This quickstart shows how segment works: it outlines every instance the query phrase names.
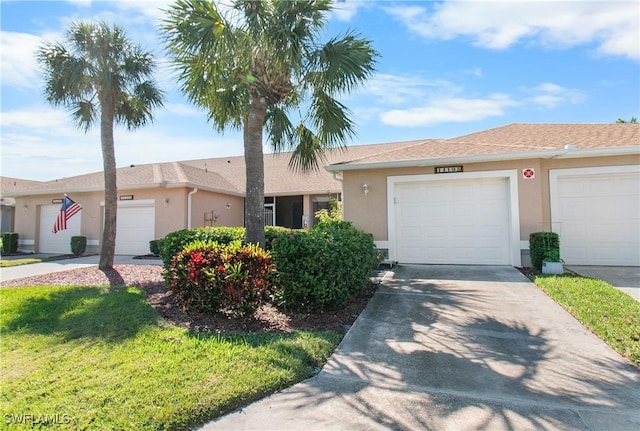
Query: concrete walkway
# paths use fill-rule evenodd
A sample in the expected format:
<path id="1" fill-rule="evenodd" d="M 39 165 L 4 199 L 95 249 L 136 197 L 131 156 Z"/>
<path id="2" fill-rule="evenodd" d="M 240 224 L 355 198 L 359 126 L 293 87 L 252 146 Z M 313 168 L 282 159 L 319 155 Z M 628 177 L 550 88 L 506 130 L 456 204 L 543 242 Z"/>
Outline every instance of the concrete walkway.
<path id="1" fill-rule="evenodd" d="M 31 264 L 14 266 L 12 267 L 0 268 L 0 281 L 4 281 L 62 271 L 91 266 L 97 266 L 99 261 L 99 255 L 83 257 Z M 114 257 L 114 264 L 153 264 L 162 265 L 161 259 L 135 259 L 131 256 L 118 255 Z M 39 258 L 46 257 L 46 255 L 27 255 L 23 256 L 19 256 L 19 258 Z M 9 260 L 11 257 L 2 258 Z"/>
<path id="2" fill-rule="evenodd" d="M 379 289 L 321 372 L 314 377 L 205 425 L 203 430 L 493 430 L 640 430 L 640 372 L 592 334 L 514 268 L 508 267 L 402 265 Z"/>

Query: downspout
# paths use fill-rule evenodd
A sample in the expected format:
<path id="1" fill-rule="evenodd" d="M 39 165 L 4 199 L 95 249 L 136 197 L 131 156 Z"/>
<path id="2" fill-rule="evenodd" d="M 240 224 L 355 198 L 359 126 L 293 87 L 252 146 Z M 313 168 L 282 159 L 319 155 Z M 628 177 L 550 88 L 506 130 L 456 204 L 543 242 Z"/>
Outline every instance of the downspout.
<path id="1" fill-rule="evenodd" d="M 198 188 L 194 188 L 191 192 L 188 193 L 188 204 L 187 225 L 187 229 L 191 229 L 192 225 L 192 196 L 196 194 L 198 192 Z"/>

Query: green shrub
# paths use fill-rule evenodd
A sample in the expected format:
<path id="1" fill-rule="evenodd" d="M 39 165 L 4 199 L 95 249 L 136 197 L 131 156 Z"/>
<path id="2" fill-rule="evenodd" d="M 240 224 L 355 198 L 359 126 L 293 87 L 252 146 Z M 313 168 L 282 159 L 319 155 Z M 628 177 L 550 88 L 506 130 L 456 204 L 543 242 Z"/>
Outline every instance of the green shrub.
<path id="1" fill-rule="evenodd" d="M 87 240 L 86 236 L 72 236 L 70 241 L 71 249 L 72 254 L 77 257 L 83 254 L 86 250 Z"/>
<path id="2" fill-rule="evenodd" d="M 332 199 L 329 203 L 329 209 L 323 209 L 315 212 L 315 217 L 319 222 L 338 221 L 342 220 L 342 203 L 336 199 Z"/>
<path id="3" fill-rule="evenodd" d="M 19 234 L 15 232 L 6 232 L 1 234 L 2 242 L 1 246 L 1 250 L 3 254 L 12 253 L 16 253 L 18 250 L 18 242 Z"/>
<path id="4" fill-rule="evenodd" d="M 151 240 L 149 243 L 149 249 L 151 254 L 155 256 L 159 256 L 160 254 L 160 250 L 162 246 L 162 241 L 164 241 L 160 239 L 158 240 Z"/>
<path id="5" fill-rule="evenodd" d="M 165 277 L 178 302 L 184 310 L 194 310 L 207 313 L 214 313 L 222 311 L 235 315 L 245 315 L 251 313 L 268 300 L 276 273 L 270 253 L 252 244 L 244 245 L 239 241 L 226 244 L 202 240 L 196 240 L 174 256 L 168 268 L 165 272 Z"/>
<path id="6" fill-rule="evenodd" d="M 557 257 L 556 262 L 560 256 L 559 237 L 557 233 L 551 232 L 536 232 L 530 234 L 529 240 L 530 254 L 532 265 L 536 269 L 541 270 L 544 259 Z"/>
<path id="7" fill-rule="evenodd" d="M 293 230 L 289 228 L 278 226 L 265 226 L 265 250 L 271 250 L 273 245 L 276 239 L 280 237 L 289 235 Z"/>
<path id="8" fill-rule="evenodd" d="M 370 272 L 375 263 L 375 250 L 372 235 L 358 230 L 350 222 L 334 221 L 317 223 L 310 231 L 290 231 L 275 238 L 272 245 L 273 258 L 278 272 L 278 287 L 276 291 L 276 303 L 286 308 L 299 308 L 313 310 L 324 309 L 342 304 L 354 296 L 356 292 L 368 283 Z"/>
<path id="9" fill-rule="evenodd" d="M 228 244 L 234 241 L 242 241 L 246 230 L 242 227 L 201 227 L 203 228 L 185 229 L 170 233 L 162 240 L 159 254 L 163 261 L 165 269 L 170 264 L 173 257 L 178 253 L 187 245 L 195 241 L 216 242 L 222 244 Z"/>

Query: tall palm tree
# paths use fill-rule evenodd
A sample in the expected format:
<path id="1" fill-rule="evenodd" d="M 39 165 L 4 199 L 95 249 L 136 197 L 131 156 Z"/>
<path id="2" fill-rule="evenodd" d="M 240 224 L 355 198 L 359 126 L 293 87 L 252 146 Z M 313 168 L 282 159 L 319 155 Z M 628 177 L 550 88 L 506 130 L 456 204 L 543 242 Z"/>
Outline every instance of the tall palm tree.
<path id="1" fill-rule="evenodd" d="M 117 202 L 117 185 L 114 143 L 114 124 L 124 124 L 130 131 L 152 121 L 151 109 L 162 106 L 162 93 L 151 78 L 155 67 L 151 54 L 142 50 L 140 46 L 129 41 L 121 27 L 111 26 L 103 22 L 97 23 L 78 22 L 70 24 L 66 37 L 67 46 L 60 43 L 45 42 L 38 50 L 37 57 L 45 72 L 45 95 L 48 102 L 55 106 L 63 106 L 67 108 L 78 128 L 86 132 L 99 121 L 103 160 L 105 189 L 105 218 L 99 265 L 100 269 L 112 269 L 115 250 Z"/>
<path id="2" fill-rule="evenodd" d="M 369 41 L 350 31 L 320 44 L 320 32 L 332 7 L 332 0 L 297 1 L 293 0 L 235 0 L 227 11 L 211 0 L 177 0 L 168 10 L 163 26 L 167 47 L 177 71 L 182 90 L 194 104 L 207 110 L 211 122 L 219 132 L 228 128 L 243 129 L 244 151 L 246 166 L 246 193 L 245 218 L 247 242 L 264 244 L 264 194 L 263 127 L 273 150 L 279 151 L 292 150 L 291 168 L 301 170 L 318 169 L 318 161 L 329 148 L 344 148 L 355 129 L 348 109 L 335 98 L 349 92 L 372 75 L 378 54 Z"/>

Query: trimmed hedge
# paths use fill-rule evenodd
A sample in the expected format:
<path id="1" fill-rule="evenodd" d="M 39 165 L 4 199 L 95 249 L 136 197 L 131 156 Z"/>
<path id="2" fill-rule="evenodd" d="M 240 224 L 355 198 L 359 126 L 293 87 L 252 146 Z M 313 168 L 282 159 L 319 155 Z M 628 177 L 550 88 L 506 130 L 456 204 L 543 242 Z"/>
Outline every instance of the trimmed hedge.
<path id="1" fill-rule="evenodd" d="M 543 262 L 546 258 L 552 258 L 557 261 L 560 255 L 559 237 L 557 233 L 551 232 L 536 232 L 530 234 L 529 240 L 530 254 L 532 265 L 536 269 L 541 270 Z"/>
<path id="2" fill-rule="evenodd" d="M 268 300 L 276 273 L 270 253 L 252 244 L 242 245 L 240 241 L 235 241 L 229 244 L 220 244 L 216 242 L 197 240 L 187 246 L 173 258 L 164 275 L 182 308 L 188 310 L 194 309 L 200 312 L 214 313 L 223 311 L 235 315 L 244 315 L 252 313 L 261 305 Z"/>
<path id="3" fill-rule="evenodd" d="M 159 256 L 162 245 L 163 240 L 159 239 L 160 240 L 151 240 L 149 243 L 149 250 L 151 254 L 155 256 Z"/>
<path id="4" fill-rule="evenodd" d="M 15 232 L 5 232 L 1 234 L 2 243 L 1 249 L 2 253 L 16 253 L 18 250 L 18 242 L 19 234 Z"/>
<path id="5" fill-rule="evenodd" d="M 357 292 L 369 282 L 369 275 L 376 262 L 376 254 L 372 235 L 356 229 L 350 222 L 328 221 L 317 224 L 309 231 L 291 231 L 287 234 L 277 236 L 272 243 L 273 258 L 278 272 L 278 288 L 276 292 L 276 304 L 285 308 L 316 310 L 337 306 L 352 298 Z"/>
<path id="6" fill-rule="evenodd" d="M 87 240 L 86 236 L 72 236 L 70 241 L 71 251 L 74 256 L 79 256 L 83 254 L 86 250 Z"/>

